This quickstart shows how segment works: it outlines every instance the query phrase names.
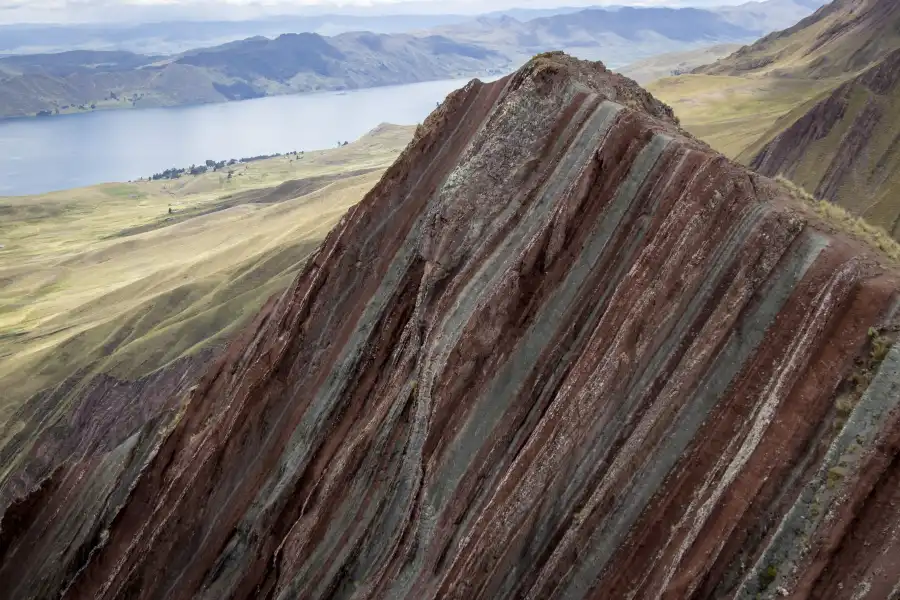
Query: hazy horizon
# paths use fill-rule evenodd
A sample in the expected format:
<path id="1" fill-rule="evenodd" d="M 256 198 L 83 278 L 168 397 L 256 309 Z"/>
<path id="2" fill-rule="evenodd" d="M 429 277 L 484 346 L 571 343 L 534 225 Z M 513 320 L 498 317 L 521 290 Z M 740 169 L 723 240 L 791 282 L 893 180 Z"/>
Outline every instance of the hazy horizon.
<path id="1" fill-rule="evenodd" d="M 455 15 L 474 15 L 516 9 L 552 9 L 569 7 L 580 8 L 611 6 L 656 7 L 705 7 L 746 4 L 747 0 L 493 0 L 486 2 L 474 0 L 455 0 L 451 2 L 432 0 L 354 0 L 339 2 L 328 1 L 243 0 L 0 0 L 0 25 L 55 24 L 65 25 L 88 24 L 143 23 L 173 21 L 253 20 L 279 16 L 310 16 L 332 14 L 355 16 L 386 16 L 442 14 Z"/>

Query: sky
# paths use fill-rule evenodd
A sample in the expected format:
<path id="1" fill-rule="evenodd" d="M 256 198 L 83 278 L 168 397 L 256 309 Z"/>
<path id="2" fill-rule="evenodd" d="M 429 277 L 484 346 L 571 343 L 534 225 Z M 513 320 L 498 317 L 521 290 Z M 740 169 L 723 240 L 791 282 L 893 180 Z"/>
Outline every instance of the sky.
<path id="1" fill-rule="evenodd" d="M 640 6 L 700 6 L 738 4 L 746 0 L 413 0 L 142 0 L 0 0 L 0 23 L 47 22 L 70 23 L 84 22 L 125 21 L 133 22 L 187 19 L 246 19 L 283 14 L 295 14 L 332 12 L 369 13 L 404 13 L 408 14 L 443 13 L 471 14 L 511 8 L 544 8 L 558 6 L 579 6 L 621 4 Z"/>

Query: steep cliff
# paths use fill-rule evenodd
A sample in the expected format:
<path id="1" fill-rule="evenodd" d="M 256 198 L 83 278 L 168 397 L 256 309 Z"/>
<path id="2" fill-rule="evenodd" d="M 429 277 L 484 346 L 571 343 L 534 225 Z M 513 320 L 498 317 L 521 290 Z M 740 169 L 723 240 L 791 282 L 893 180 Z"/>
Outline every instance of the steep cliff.
<path id="1" fill-rule="evenodd" d="M 748 161 L 753 168 L 767 176 L 783 175 L 814 192 L 816 196 L 835 202 L 864 217 L 872 223 L 883 227 L 896 238 L 900 240 L 900 50 L 896 50 L 870 69 L 840 87 L 813 107 Z"/>
<path id="2" fill-rule="evenodd" d="M 271 301 L 188 396 L 114 449 L 73 460 L 15 504 L 0 521 L 0 593 L 6 597 L 121 598 L 711 598 L 736 597 L 883 598 L 900 583 L 900 464 L 900 348 L 889 349 L 897 330 L 900 280 L 876 253 L 840 233 L 770 181 L 735 165 L 679 130 L 670 110 L 630 81 L 599 66 L 555 54 L 537 57 L 517 73 L 492 84 L 470 83 L 435 110 L 385 177 L 335 228 L 289 290 Z"/>

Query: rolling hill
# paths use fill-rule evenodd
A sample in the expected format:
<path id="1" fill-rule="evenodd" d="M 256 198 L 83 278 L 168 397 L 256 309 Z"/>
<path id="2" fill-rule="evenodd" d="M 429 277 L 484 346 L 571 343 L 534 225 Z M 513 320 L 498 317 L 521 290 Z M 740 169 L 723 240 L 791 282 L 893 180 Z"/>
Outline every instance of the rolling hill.
<path id="1" fill-rule="evenodd" d="M 109 108 L 170 106 L 242 99 L 281 94 L 322 90 L 339 90 L 464 77 L 501 72 L 509 66 L 509 60 L 495 51 L 435 35 L 425 36 L 349 33 L 333 37 L 304 33 L 283 35 L 273 39 L 256 37 L 215 47 L 195 50 L 173 57 L 145 56 L 126 52 L 77 51 L 55 54 L 14 56 L 0 59 L 0 117 L 46 115 Z"/>
<path id="2" fill-rule="evenodd" d="M 771 34 L 709 65 L 698 67 L 692 73 L 662 79 L 647 86 L 651 91 L 672 105 L 688 129 L 727 155 L 748 162 L 767 144 L 840 86 L 876 64 L 900 45 L 900 4 L 892 0 L 835 0 L 788 29 Z"/>
<path id="3" fill-rule="evenodd" d="M 762 174 L 772 176 L 784 176 L 824 199 L 840 204 L 900 239 L 900 48 L 858 76 L 843 84 L 798 119 L 752 156 L 746 156 L 742 159 Z"/>
<path id="4" fill-rule="evenodd" d="M 381 126 L 359 140 L 340 148 L 235 165 L 226 170 L 160 181 L 102 185 L 31 197 L 0 198 L 0 402 L 0 512 L 28 475 L 44 473 L 71 452 L 87 450 L 72 428 L 81 415 L 113 435 L 129 417 L 152 418 L 170 395 L 177 395 L 192 385 L 202 364 L 217 355 L 230 336 L 255 315 L 268 298 L 286 288 L 332 226 L 377 182 L 385 168 L 396 158 L 412 136 L 413 127 Z M 106 414 L 106 407 L 121 401 L 116 411 Z M 6 477 L 21 467 L 19 477 Z"/>
<path id="5" fill-rule="evenodd" d="M 718 44 L 693 50 L 665 53 L 626 65 L 618 70 L 642 85 L 665 77 L 679 75 L 690 71 L 697 67 L 731 54 L 741 46 L 735 44 Z"/>

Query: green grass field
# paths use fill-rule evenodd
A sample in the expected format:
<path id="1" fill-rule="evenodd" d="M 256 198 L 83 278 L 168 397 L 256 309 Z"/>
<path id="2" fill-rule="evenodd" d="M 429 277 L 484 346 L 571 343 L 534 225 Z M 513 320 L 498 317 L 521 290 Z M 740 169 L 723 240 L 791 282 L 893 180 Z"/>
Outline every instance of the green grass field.
<path id="1" fill-rule="evenodd" d="M 266 299 L 289 284 L 311 252 L 350 206 L 359 201 L 408 143 L 413 131 L 410 127 L 382 126 L 358 141 L 341 148 L 236 165 L 230 181 L 225 171 L 167 181 L 108 184 L 32 197 L 0 199 L 0 422 L 6 421 L 18 405 L 34 393 L 57 384 L 83 368 L 89 374 L 104 372 L 120 378 L 136 378 L 151 372 L 180 357 L 221 341 L 256 313 Z"/>
<path id="2" fill-rule="evenodd" d="M 744 156 L 751 147 L 760 147 L 804 113 L 816 101 L 840 85 L 842 79 L 813 80 L 764 77 L 718 76 L 699 74 L 689 74 L 657 80 L 646 87 L 658 98 L 673 107 L 684 128 L 730 158 Z"/>

